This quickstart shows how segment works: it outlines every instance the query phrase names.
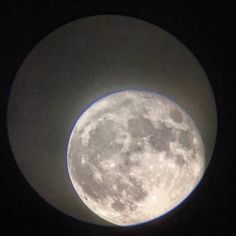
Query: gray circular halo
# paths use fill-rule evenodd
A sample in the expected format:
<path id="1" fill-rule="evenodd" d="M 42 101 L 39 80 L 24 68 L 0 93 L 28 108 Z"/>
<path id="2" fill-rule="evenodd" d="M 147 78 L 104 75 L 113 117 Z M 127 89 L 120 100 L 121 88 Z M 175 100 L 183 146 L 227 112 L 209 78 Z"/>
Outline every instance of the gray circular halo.
<path id="1" fill-rule="evenodd" d="M 93 103 L 78 119 L 72 131 L 69 141 L 67 152 L 67 160 L 68 170 L 73 187 L 84 203 L 99 216 L 115 224 L 122 226 L 130 226 L 149 222 L 164 215 L 177 207 L 188 197 L 198 184 L 205 170 L 205 152 L 200 133 L 191 118 L 180 106 L 164 96 L 147 90 L 126 90 L 110 94 Z"/>
<path id="2" fill-rule="evenodd" d="M 201 134 L 205 148 L 206 166 L 209 164 L 215 143 L 216 133 L 216 110 L 214 98 L 207 76 L 198 62 L 185 46 L 168 33 L 155 25 L 134 18 L 115 15 L 100 15 L 77 20 L 58 29 L 50 34 L 37 45 L 28 56 L 20 68 L 13 84 L 9 99 L 7 120 L 10 143 L 17 163 L 22 173 L 34 189 L 48 202 L 61 211 L 77 219 L 92 223 L 110 225 L 106 221 L 98 217 L 88 209 L 78 197 L 70 182 L 66 165 L 66 153 L 68 141 L 72 129 L 79 116 L 86 107 L 98 98 L 113 91 L 129 89 L 142 89 L 156 91 L 168 97 L 185 109 L 194 121 Z"/>

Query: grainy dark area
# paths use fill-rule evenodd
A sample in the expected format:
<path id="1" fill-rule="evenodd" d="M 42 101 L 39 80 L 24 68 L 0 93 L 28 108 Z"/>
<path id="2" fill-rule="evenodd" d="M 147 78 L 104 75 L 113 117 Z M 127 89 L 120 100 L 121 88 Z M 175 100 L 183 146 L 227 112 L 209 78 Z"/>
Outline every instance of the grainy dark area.
<path id="1" fill-rule="evenodd" d="M 235 80 L 235 39 L 236 7 L 234 1 L 189 1 L 185 3 L 178 1 L 152 1 L 155 3 L 136 1 L 71 1 L 9 0 L 0 3 L 0 122 L 0 184 L 1 188 L 0 201 L 0 236 L 11 235 L 106 235 L 190 235 L 194 236 L 223 235 L 236 235 L 236 218 L 235 169 L 236 165 L 235 152 L 235 101 L 233 97 L 235 88 L 233 84 Z M 16 73 L 26 56 L 40 40 L 52 31 L 64 24 L 80 18 L 97 14 L 117 14 L 137 17 L 157 25 L 169 32 L 187 46 L 199 61 L 207 73 L 215 95 L 218 114 L 218 131 L 216 145 L 212 160 L 206 173 L 205 177 L 191 198 L 186 200 L 183 206 L 157 222 L 151 222 L 147 225 L 123 229 L 92 225 L 77 221 L 59 212 L 40 197 L 30 186 L 19 170 L 14 160 L 10 147 L 7 133 L 6 114 L 8 97 L 13 80 Z"/>

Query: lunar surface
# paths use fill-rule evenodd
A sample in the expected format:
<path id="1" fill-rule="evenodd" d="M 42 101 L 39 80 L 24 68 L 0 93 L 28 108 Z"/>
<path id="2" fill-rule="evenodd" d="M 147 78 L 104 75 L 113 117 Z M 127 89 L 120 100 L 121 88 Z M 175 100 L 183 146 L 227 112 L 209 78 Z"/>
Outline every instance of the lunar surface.
<path id="1" fill-rule="evenodd" d="M 134 90 L 117 92 L 102 98 L 88 108 L 79 118 L 72 131 L 68 145 L 67 156 L 68 170 L 74 188 L 84 203 L 97 215 L 114 224 L 128 226 L 143 223 L 154 219 L 172 210 L 184 200 L 193 190 L 200 180 L 204 172 L 205 153 L 200 134 L 192 119 L 181 107 L 166 97 L 153 92 Z"/>

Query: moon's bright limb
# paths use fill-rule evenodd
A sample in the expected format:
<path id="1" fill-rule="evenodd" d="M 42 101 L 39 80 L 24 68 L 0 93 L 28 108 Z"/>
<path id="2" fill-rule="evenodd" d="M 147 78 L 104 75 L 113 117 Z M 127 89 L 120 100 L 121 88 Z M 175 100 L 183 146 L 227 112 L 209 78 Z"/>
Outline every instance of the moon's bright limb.
<path id="1" fill-rule="evenodd" d="M 196 186 L 204 173 L 204 149 L 201 137 L 194 123 L 187 113 L 177 104 L 165 97 L 152 92 L 133 90 L 127 90 L 104 97 L 92 105 L 84 112 L 75 125 L 69 141 L 67 157 L 69 174 L 74 188 L 84 203 L 99 216 L 112 223 L 123 226 L 137 224 L 149 221 L 162 215 L 174 208 L 187 197 Z"/>

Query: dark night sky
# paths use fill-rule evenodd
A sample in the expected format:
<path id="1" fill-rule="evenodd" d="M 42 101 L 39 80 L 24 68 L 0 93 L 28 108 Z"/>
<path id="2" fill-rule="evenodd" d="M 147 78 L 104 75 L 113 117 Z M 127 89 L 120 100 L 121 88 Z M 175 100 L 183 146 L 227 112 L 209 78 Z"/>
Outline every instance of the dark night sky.
<path id="1" fill-rule="evenodd" d="M 234 37 L 236 7 L 232 4 L 226 3 L 210 3 L 206 1 L 201 4 L 191 1 L 186 5 L 176 2 L 158 1 L 154 4 L 137 1 L 124 2 L 120 1 L 65 1 L 61 3 L 54 1 L 40 1 L 36 0 L 22 1 L 8 1 L 0 6 L 0 83 L 0 137 L 1 141 L 0 152 L 0 184 L 1 188 L 0 201 L 0 235 L 58 235 L 182 235 L 236 235 L 236 195 L 234 190 L 236 162 L 233 155 L 233 146 L 235 126 L 234 120 L 233 79 L 233 53 L 235 52 Z M 116 14 L 136 17 L 157 25 L 173 35 L 189 48 L 203 67 L 210 81 L 215 95 L 218 112 L 218 132 L 215 151 L 204 178 L 191 198 L 185 201 L 183 206 L 157 223 L 151 223 L 145 226 L 127 229 L 118 229 L 92 225 L 80 222 L 59 212 L 42 199 L 33 190 L 21 174 L 14 160 L 8 141 L 6 122 L 6 110 L 11 84 L 18 69 L 27 55 L 39 41 L 52 31 L 64 24 L 85 16 L 97 15 L 98 14 Z"/>

